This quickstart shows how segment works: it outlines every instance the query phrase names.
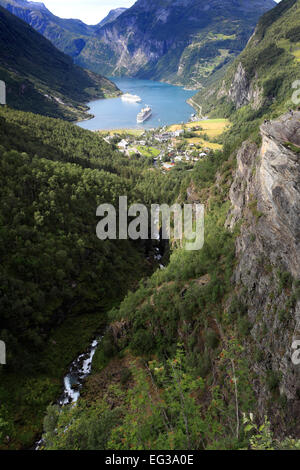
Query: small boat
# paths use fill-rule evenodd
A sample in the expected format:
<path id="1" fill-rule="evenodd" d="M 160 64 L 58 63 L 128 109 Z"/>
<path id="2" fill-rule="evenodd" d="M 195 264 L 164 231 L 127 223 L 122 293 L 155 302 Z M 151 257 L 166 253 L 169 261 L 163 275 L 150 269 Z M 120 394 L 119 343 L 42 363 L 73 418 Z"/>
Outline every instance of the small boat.
<path id="1" fill-rule="evenodd" d="M 125 95 L 124 93 L 121 97 L 122 100 L 127 102 L 138 103 L 142 102 L 142 100 L 138 95 L 134 95 L 127 93 Z"/>
<path id="2" fill-rule="evenodd" d="M 137 116 L 137 123 L 142 123 L 148 119 L 149 119 L 152 114 L 152 110 L 150 106 L 146 105 L 140 112 Z"/>

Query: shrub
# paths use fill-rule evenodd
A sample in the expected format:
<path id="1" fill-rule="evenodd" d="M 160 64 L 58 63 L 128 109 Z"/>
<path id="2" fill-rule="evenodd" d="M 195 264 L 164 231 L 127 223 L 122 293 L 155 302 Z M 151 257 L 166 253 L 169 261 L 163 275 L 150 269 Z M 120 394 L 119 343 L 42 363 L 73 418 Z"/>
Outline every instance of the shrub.
<path id="1" fill-rule="evenodd" d="M 218 347 L 219 343 L 219 338 L 217 334 L 214 330 L 210 329 L 206 332 L 206 338 L 205 336 L 207 346 L 211 348 L 211 349 L 215 349 Z"/>
<path id="2" fill-rule="evenodd" d="M 138 329 L 135 333 L 132 339 L 131 346 L 132 351 L 137 354 L 146 354 L 151 353 L 155 346 L 155 342 L 154 339 L 150 333 L 146 330 L 142 329 Z"/>
<path id="3" fill-rule="evenodd" d="M 291 274 L 289 272 L 285 271 L 278 270 L 277 273 L 278 278 L 279 282 L 279 287 L 280 291 L 287 288 L 291 288 L 293 283 L 293 278 Z"/>
<path id="4" fill-rule="evenodd" d="M 280 383 L 281 377 L 281 373 L 277 371 L 269 370 L 271 371 L 267 371 L 266 380 L 266 384 L 270 392 L 274 392 L 277 391 Z"/>
<path id="5" fill-rule="evenodd" d="M 130 369 L 126 368 L 122 370 L 121 376 L 120 380 L 122 385 L 126 385 L 131 379 L 132 377 L 132 373 Z"/>

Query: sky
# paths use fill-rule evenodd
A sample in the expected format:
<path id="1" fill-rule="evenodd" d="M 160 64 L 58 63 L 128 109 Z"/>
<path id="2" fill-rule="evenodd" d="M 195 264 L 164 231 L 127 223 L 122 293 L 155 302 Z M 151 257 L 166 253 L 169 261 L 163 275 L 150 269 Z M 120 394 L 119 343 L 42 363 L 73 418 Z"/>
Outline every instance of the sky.
<path id="1" fill-rule="evenodd" d="M 62 18 L 74 18 L 79 19 L 88 24 L 97 24 L 108 14 L 110 10 L 121 7 L 129 7 L 133 5 L 136 0 L 39 0 L 40 3 L 44 3 L 47 8 L 54 14 Z"/>
<path id="2" fill-rule="evenodd" d="M 136 0 L 41 0 L 52 13 L 62 18 L 74 18 L 79 19 L 88 24 L 97 24 L 108 14 L 111 9 L 122 7 L 129 7 L 133 5 Z M 278 2 L 281 0 L 274 0 Z M 37 1 L 39 0 L 32 0 Z"/>

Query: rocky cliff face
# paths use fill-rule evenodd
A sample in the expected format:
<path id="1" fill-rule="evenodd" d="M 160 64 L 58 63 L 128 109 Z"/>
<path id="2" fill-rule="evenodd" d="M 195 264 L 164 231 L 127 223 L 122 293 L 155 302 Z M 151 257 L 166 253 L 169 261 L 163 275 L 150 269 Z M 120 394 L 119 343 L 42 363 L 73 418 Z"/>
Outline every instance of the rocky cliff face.
<path id="1" fill-rule="evenodd" d="M 69 120 L 76 120 L 89 117 L 87 113 L 88 108 L 82 104 L 92 99 L 118 95 L 120 92 L 114 84 L 103 77 L 81 69 L 73 63 L 71 58 L 55 48 L 52 44 L 32 28 L 0 6 L 0 77 L 6 82 L 7 102 L 9 106 L 16 109 L 38 113 L 53 117 L 62 117 Z"/>
<path id="2" fill-rule="evenodd" d="M 260 385 L 256 385 L 259 412 L 263 415 L 268 408 L 272 408 L 270 415 L 281 430 L 296 430 L 299 434 L 299 424 L 295 418 L 300 410 L 300 366 L 292 363 L 292 345 L 294 340 L 300 337 L 300 293 L 299 288 L 300 268 L 300 112 L 285 114 L 279 121 L 267 122 L 261 127 L 262 142 L 261 149 L 247 141 L 238 153 L 237 160 L 238 165 L 234 182 L 230 191 L 232 206 L 227 222 L 231 230 L 238 222 L 242 222 L 241 233 L 237 240 L 236 251 L 238 261 L 235 272 L 234 281 L 241 300 L 246 306 L 251 327 L 248 342 L 248 352 L 252 359 L 252 369 L 258 374 Z"/>
<path id="3" fill-rule="evenodd" d="M 75 57 L 79 54 L 85 45 L 88 37 L 94 33 L 95 27 L 87 25 L 80 20 L 72 19 L 62 19 L 52 14 L 43 3 L 33 2 L 22 0 L 0 0 L 0 6 L 5 8 L 11 13 L 20 18 L 53 43 L 59 49 L 70 56 Z"/>
<path id="4" fill-rule="evenodd" d="M 211 117 L 230 116 L 234 120 L 233 114 L 237 110 L 236 117 L 240 120 L 239 109 L 244 106 L 250 107 L 245 112 L 253 117 L 267 115 L 277 116 L 294 105 L 291 99 L 292 95 L 292 83 L 298 79 L 300 67 L 298 57 L 299 43 L 297 33 L 300 22 L 300 0 L 282 0 L 276 7 L 261 17 L 255 31 L 244 50 L 234 62 L 227 69 L 226 74 L 202 90 L 194 97 L 194 101 L 201 106 L 205 115 L 210 113 Z M 261 110 L 260 114 L 253 113 L 252 110 Z"/>
<path id="5" fill-rule="evenodd" d="M 242 51 L 253 31 L 260 16 L 275 6 L 274 0 L 213 0 L 208 1 L 204 0 L 138 0 L 129 10 L 120 9 L 114 10 L 101 22 L 95 26 L 88 26 L 78 20 L 69 20 L 56 17 L 41 3 L 29 2 L 25 0 L 0 0 L 0 4 L 35 28 L 61 50 L 73 57 L 76 63 L 95 72 L 107 75 L 125 75 L 162 80 L 189 86 L 198 89 L 211 77 Z"/>
<path id="6" fill-rule="evenodd" d="M 115 21 L 101 28 L 96 32 L 97 42 L 92 38 L 79 58 L 81 64 L 91 67 L 89 52 L 95 43 L 98 50 L 103 50 L 104 58 L 97 57 L 93 65 L 95 71 L 102 66 L 106 74 L 126 74 L 134 76 L 167 80 L 179 84 L 188 84 L 199 88 L 201 81 L 224 66 L 229 60 L 239 53 L 246 44 L 260 16 L 276 4 L 271 0 L 256 0 L 252 2 L 229 0 L 213 0 L 208 2 L 201 0 L 152 1 L 138 0 L 135 5 L 124 13 Z"/>
<path id="7" fill-rule="evenodd" d="M 254 109 L 257 109 L 261 106 L 263 90 L 260 89 L 255 80 L 250 81 L 247 76 L 246 72 L 241 62 L 239 62 L 232 83 L 228 92 L 228 96 L 230 100 L 234 103 L 235 108 L 238 109 L 247 104 L 251 104 Z"/>

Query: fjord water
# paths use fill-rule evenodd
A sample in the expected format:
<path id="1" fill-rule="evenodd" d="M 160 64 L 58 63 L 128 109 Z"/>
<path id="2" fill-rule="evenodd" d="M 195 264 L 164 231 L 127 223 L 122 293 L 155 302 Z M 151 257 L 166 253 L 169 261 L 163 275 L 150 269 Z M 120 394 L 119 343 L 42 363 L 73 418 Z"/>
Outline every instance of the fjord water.
<path id="1" fill-rule="evenodd" d="M 158 127 L 164 125 L 170 125 L 175 123 L 186 122 L 194 111 L 193 109 L 186 101 L 196 93 L 196 91 L 188 91 L 183 88 L 155 81 L 126 78 L 114 78 L 112 79 L 123 92 L 141 96 L 142 103 L 131 103 L 122 101 L 121 97 L 94 101 L 88 104 L 90 111 L 96 118 L 78 123 L 80 127 L 90 130 L 128 129 L 146 129 Z M 136 119 L 138 113 L 146 104 L 151 106 L 153 113 L 150 119 L 141 124 L 137 124 Z"/>

